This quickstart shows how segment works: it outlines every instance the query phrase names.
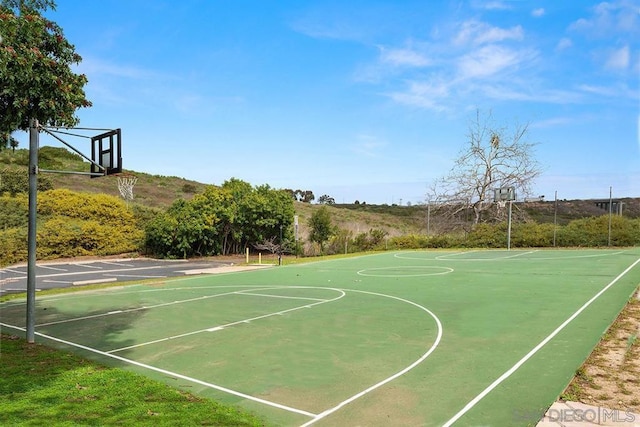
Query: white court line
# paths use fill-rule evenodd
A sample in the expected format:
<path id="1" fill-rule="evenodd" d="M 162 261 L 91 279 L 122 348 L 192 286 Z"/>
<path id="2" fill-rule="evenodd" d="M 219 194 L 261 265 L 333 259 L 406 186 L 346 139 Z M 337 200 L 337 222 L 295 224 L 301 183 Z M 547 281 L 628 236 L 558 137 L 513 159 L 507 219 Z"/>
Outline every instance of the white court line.
<path id="1" fill-rule="evenodd" d="M 346 289 L 346 291 L 374 295 L 393 299 L 410 304 L 428 313 L 435 321 L 437 325 L 438 331 L 436 339 L 430 348 L 417 360 L 410 365 L 393 375 L 379 382 L 343 401 L 334 407 L 324 411 L 320 414 L 316 414 L 261 399 L 219 386 L 167 371 L 117 356 L 109 352 L 105 352 L 55 338 L 36 332 L 37 335 L 100 354 L 163 373 L 167 373 L 176 377 L 184 379 L 251 400 L 288 411 L 298 413 L 313 418 L 303 426 L 311 425 L 337 411 L 346 405 L 386 384 L 411 370 L 424 361 L 438 346 L 443 334 L 442 324 L 435 314 L 426 308 L 414 302 L 402 298 L 384 294 L 359 290 L 350 289 Z M 345 295 L 345 289 L 329 288 L 312 288 L 315 289 L 326 289 L 340 292 L 343 294 L 335 299 L 340 299 Z M 10 325 L 4 325 L 23 331 L 23 328 L 14 327 Z M 221 330 L 221 327 L 214 327 L 211 331 Z M 303 307 L 310 307 L 317 304 L 312 304 Z M 266 289 L 283 289 L 282 287 Z M 304 287 L 291 287 L 294 288 L 306 288 Z M 236 291 L 231 293 L 240 293 Z M 327 300 L 328 303 L 333 300 Z"/>
<path id="2" fill-rule="evenodd" d="M 507 259 L 512 259 L 524 255 L 530 254 L 538 251 L 539 250 L 529 251 L 510 251 L 506 250 L 488 251 L 472 250 L 474 251 L 469 251 L 443 255 L 435 257 L 435 260 L 446 261 L 499 261 Z M 513 255 L 490 257 L 492 258 L 447 258 L 450 257 L 469 254 L 476 253 L 490 253 L 499 254 L 504 253 L 512 253 Z"/>
<path id="3" fill-rule="evenodd" d="M 290 312 L 296 311 L 305 308 L 310 308 L 313 306 L 335 301 L 345 296 L 345 292 L 340 290 L 334 289 L 342 294 L 335 298 L 301 306 L 296 307 L 284 310 L 237 321 L 225 324 L 207 328 L 189 332 L 177 335 L 154 340 L 129 346 L 115 349 L 109 351 L 106 353 L 113 353 L 130 349 L 158 343 L 189 336 L 205 332 L 213 332 L 244 323 L 249 323 L 253 321 L 275 316 L 278 316 Z M 240 292 L 234 292 L 230 294 L 240 294 Z"/>
<path id="4" fill-rule="evenodd" d="M 35 335 L 57 342 L 84 350 L 92 352 L 96 354 L 112 358 L 132 365 L 137 366 L 173 377 L 178 378 L 230 394 L 260 403 L 280 409 L 314 418 L 316 414 L 263 399 L 259 398 L 217 385 L 209 383 L 171 371 L 149 365 L 119 356 L 111 354 L 86 346 L 36 332 Z M 0 323 L 1 326 L 7 327 L 25 332 L 26 329 L 6 324 Z"/>
<path id="5" fill-rule="evenodd" d="M 372 292 L 347 289 L 351 292 L 356 292 L 378 296 L 386 297 L 410 304 L 428 313 L 436 322 L 438 331 L 436 339 L 430 348 L 417 360 L 405 368 L 393 375 L 375 384 L 364 390 L 341 402 L 332 408 L 328 409 L 317 415 L 311 420 L 300 427 L 307 427 L 337 411 L 346 405 L 388 383 L 405 374 L 424 361 L 437 347 L 442 337 L 443 331 L 442 325 L 438 317 L 432 312 L 426 308 L 412 301 L 404 299 L 399 297 Z"/>
<path id="6" fill-rule="evenodd" d="M 326 302 L 326 300 L 318 298 L 300 297 L 287 296 L 268 294 L 262 294 L 250 292 L 239 291 L 235 293 L 237 294 L 255 296 L 265 297 L 272 298 L 278 298 L 289 299 L 304 300 L 319 301 Z"/>
<path id="7" fill-rule="evenodd" d="M 549 335 L 521 359 L 508 370 L 486 388 L 466 405 L 462 409 L 443 425 L 443 427 L 449 427 L 465 414 L 494 389 L 510 376 L 560 332 L 573 320 L 614 284 L 638 264 L 640 263 L 640 258 L 621 273 L 599 292 L 589 300 L 572 315 Z"/>
<path id="8" fill-rule="evenodd" d="M 433 266 L 421 266 L 404 266 L 382 267 L 365 269 L 357 271 L 355 274 L 368 277 L 391 278 L 427 277 L 447 274 L 451 273 L 455 270 L 449 267 Z M 404 274 L 403 273 L 397 274 L 373 274 L 369 272 L 375 271 L 396 270 L 407 272 L 413 270 L 435 270 L 433 269 L 443 270 L 439 272 L 428 273 Z"/>
<path id="9" fill-rule="evenodd" d="M 118 313 L 126 313 L 155 308 L 190 302 L 223 296 L 237 293 L 234 291 L 220 294 L 204 296 L 189 299 L 170 302 L 147 306 L 133 308 L 119 311 Z M 58 324 L 91 319 L 106 316 L 113 314 L 113 312 L 106 313 L 102 313 L 93 315 L 74 318 L 51 322 L 39 324 L 38 323 L 37 327 L 54 325 Z"/>
<path id="10" fill-rule="evenodd" d="M 518 253 L 511 256 L 509 256 L 498 258 L 496 259 L 510 259 L 525 255 L 530 254 L 537 252 L 539 251 L 537 250 L 533 250 L 531 251 L 527 251 Z"/>

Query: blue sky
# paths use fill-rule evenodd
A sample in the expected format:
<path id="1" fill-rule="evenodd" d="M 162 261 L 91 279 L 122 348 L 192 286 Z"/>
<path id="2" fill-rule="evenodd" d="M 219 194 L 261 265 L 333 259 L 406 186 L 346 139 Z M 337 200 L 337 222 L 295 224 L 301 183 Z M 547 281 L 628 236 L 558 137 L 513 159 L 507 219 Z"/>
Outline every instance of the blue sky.
<path id="1" fill-rule="evenodd" d="M 78 111 L 82 127 L 122 127 L 124 168 L 155 174 L 178 176 L 217 185 L 232 177 L 277 188 L 312 190 L 317 197 L 327 193 L 339 203 L 423 203 L 430 183 L 447 173 L 466 140 L 469 121 L 478 109 L 491 112 L 499 124 L 529 123 L 529 140 L 538 143 L 535 154 L 543 169 L 532 190 L 550 200 L 557 189 L 559 198 L 606 198 L 612 185 L 614 196 L 640 196 L 640 0 L 583 1 L 531 0 L 407 1 L 356 1 L 78 0 L 57 0 L 57 10 L 46 14 L 61 26 L 84 60 L 77 70 L 88 75 L 87 95 L 94 107 Z"/>

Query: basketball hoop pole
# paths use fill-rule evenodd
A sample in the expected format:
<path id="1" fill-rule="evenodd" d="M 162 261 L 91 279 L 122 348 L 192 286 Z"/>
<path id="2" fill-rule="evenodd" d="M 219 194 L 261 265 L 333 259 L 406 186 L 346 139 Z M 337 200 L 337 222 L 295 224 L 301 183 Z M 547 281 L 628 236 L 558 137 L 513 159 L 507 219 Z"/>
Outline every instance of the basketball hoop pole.
<path id="1" fill-rule="evenodd" d="M 498 189 L 494 189 L 494 202 L 498 203 L 501 208 L 508 202 L 509 203 L 508 214 L 507 244 L 507 250 L 510 250 L 511 242 L 511 234 L 512 212 L 512 205 L 515 198 L 515 187 L 502 187 Z"/>
<path id="2" fill-rule="evenodd" d="M 510 248 L 511 244 L 510 245 L 511 237 L 511 231 L 512 207 L 513 201 L 509 199 L 508 219 L 507 241 L 507 248 L 510 252 Z"/>
<path id="3" fill-rule="evenodd" d="M 37 227 L 37 176 L 39 172 L 51 172 L 81 174 L 87 174 L 83 172 L 38 170 L 39 133 L 41 129 L 57 139 L 82 157 L 90 161 L 92 170 L 91 176 L 100 176 L 120 172 L 122 167 L 121 156 L 121 132 L 119 128 L 91 138 L 93 153 L 91 160 L 51 132 L 40 126 L 37 119 L 31 118 L 29 124 L 29 169 L 28 222 L 28 251 L 27 274 L 26 330 L 26 338 L 28 343 L 35 343 L 35 312 L 36 278 L 36 262 L 37 258 L 36 249 Z M 102 147 L 102 140 L 108 138 L 109 145 L 105 148 Z M 96 152 L 96 142 L 100 149 Z"/>
<path id="4" fill-rule="evenodd" d="M 36 247 L 37 189 L 38 160 L 39 140 L 38 121 L 31 118 L 29 132 L 29 194 L 28 198 L 29 202 L 28 229 L 28 256 L 27 279 L 26 338 L 28 343 L 35 343 L 35 308 L 36 276 Z"/>

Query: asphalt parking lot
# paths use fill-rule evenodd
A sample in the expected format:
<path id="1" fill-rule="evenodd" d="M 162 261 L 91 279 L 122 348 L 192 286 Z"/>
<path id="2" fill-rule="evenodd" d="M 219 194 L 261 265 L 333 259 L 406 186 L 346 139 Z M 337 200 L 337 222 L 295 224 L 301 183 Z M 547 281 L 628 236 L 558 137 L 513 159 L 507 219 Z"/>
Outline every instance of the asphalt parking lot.
<path id="1" fill-rule="evenodd" d="M 36 289 L 40 290 L 69 287 L 112 282 L 157 279 L 210 272 L 217 268 L 228 266 L 230 262 L 206 261 L 160 260 L 141 258 L 133 259 L 120 259 L 51 263 L 36 263 Z M 26 292 L 27 282 L 27 265 L 19 265 L 0 269 L 0 295 L 15 293 Z"/>

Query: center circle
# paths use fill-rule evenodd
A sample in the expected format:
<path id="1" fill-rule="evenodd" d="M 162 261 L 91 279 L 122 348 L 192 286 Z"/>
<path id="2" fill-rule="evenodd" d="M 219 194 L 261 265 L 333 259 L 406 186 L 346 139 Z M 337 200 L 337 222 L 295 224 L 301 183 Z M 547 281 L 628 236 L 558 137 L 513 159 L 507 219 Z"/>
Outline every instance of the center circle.
<path id="1" fill-rule="evenodd" d="M 398 266 L 396 267 L 385 267 L 366 269 L 358 271 L 357 274 L 362 276 L 375 277 L 417 277 L 432 276 L 448 274 L 454 271 L 453 268 L 436 266 Z"/>

